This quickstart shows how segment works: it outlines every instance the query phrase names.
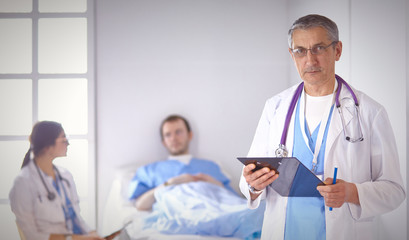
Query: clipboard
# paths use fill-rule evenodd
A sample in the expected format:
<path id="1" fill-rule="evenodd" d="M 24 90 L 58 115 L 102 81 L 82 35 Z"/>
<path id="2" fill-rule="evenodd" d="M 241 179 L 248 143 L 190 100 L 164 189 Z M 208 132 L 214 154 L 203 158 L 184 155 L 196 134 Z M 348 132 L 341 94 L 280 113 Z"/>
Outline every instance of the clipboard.
<path id="1" fill-rule="evenodd" d="M 238 157 L 237 159 L 245 165 L 251 164 L 252 163 L 256 165 L 255 171 L 265 167 L 275 170 L 280 176 L 272 183 L 270 185 L 276 192 L 285 197 L 322 197 L 316 188 L 318 186 L 325 185 L 320 179 L 295 157 Z"/>
<path id="2" fill-rule="evenodd" d="M 111 234 L 104 237 L 102 238 L 105 240 L 111 240 L 115 239 L 118 235 L 120 235 L 125 228 L 131 223 L 132 223 L 132 220 L 124 224 L 124 226 L 120 229 L 112 233 Z"/>

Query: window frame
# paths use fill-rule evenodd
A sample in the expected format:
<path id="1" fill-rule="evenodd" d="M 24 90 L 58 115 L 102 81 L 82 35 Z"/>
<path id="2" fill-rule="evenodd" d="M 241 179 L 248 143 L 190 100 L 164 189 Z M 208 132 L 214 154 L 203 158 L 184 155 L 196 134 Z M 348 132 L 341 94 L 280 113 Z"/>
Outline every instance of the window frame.
<path id="1" fill-rule="evenodd" d="M 31 79 L 32 83 L 32 125 L 38 121 L 38 90 L 38 84 L 40 79 L 52 79 L 83 78 L 87 79 L 88 86 L 88 130 L 87 134 L 70 135 L 70 139 L 83 139 L 88 141 L 88 189 L 90 190 L 86 198 L 81 198 L 80 201 L 87 204 L 88 208 L 88 213 L 89 219 L 86 219 L 87 223 L 92 227 L 96 229 L 97 224 L 96 177 L 96 104 L 95 64 L 95 46 L 94 42 L 95 28 L 95 4 L 94 0 L 85 0 L 87 7 L 86 12 L 73 12 L 39 13 L 39 0 L 32 0 L 32 12 L 12 13 L 0 13 L 0 19 L 32 19 L 32 73 L 0 74 L 0 81 L 12 79 Z M 52 74 L 38 73 L 38 33 L 39 29 L 38 23 L 40 18 L 87 18 L 87 73 Z M 0 141 L 28 141 L 28 135 L 0 135 Z M 9 199 L 0 199 L 0 205 L 9 205 Z M 25 153 L 21 153 L 21 162 Z"/>

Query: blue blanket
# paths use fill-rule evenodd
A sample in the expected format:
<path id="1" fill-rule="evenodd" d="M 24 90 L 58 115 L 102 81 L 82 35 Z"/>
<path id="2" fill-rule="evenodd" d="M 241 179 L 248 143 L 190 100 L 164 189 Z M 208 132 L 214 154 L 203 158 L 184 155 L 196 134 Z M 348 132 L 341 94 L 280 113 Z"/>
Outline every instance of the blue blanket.
<path id="1" fill-rule="evenodd" d="M 243 239 L 252 239 L 260 237 L 264 211 L 264 204 L 254 211 L 247 208 L 247 201 L 243 198 L 222 187 L 212 184 L 204 182 L 191 182 L 191 183 L 175 185 L 159 189 L 155 191 L 156 202 L 153 207 L 153 211 L 142 219 L 140 218 L 128 227 L 132 228 L 131 232 L 137 232 L 149 229 L 153 229 L 162 233 L 171 234 L 188 234 L 225 237 L 233 237 Z"/>

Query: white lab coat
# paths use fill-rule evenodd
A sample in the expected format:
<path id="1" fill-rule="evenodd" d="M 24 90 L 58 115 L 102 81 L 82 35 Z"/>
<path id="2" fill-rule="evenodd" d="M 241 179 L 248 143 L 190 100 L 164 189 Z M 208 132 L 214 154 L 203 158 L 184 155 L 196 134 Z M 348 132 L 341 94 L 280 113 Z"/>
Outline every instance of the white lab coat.
<path id="1" fill-rule="evenodd" d="M 335 107 L 328 134 L 325 152 L 324 179 L 332 176 L 335 166 L 339 167 L 337 178 L 356 184 L 361 205 L 346 203 L 330 212 L 327 206 L 325 211 L 326 223 L 326 239 L 376 239 L 373 221 L 375 217 L 397 208 L 405 198 L 405 192 L 399 166 L 399 161 L 395 138 L 385 108 L 361 92 L 354 90 L 360 104 L 360 112 L 362 129 L 364 140 L 358 143 L 351 143 L 345 140 L 340 114 Z M 292 98 L 297 86 L 293 86 L 270 99 L 266 103 L 253 140 L 248 156 L 275 156 L 275 151 L 278 147 L 283 129 L 286 115 Z M 250 208 L 257 208 L 262 199 L 267 200 L 261 239 L 284 239 L 285 220 L 286 214 L 287 198 L 281 196 L 269 186 L 256 200 L 251 201 L 247 183 L 242 175 L 239 183 L 241 191 L 246 197 Z M 288 131 L 286 146 L 290 157 L 292 153 L 294 129 L 294 113 Z M 350 93 L 343 84 L 339 99 L 346 97 L 351 98 Z M 346 126 L 353 117 L 342 105 Z"/>
<path id="2" fill-rule="evenodd" d="M 56 198 L 52 201 L 48 200 L 47 195 L 47 191 L 42 182 L 32 159 L 27 166 L 22 168 L 19 174 L 14 181 L 14 184 L 9 194 L 11 208 L 16 217 L 16 222 L 25 236 L 27 240 L 48 240 L 51 233 L 58 234 L 68 234 L 73 232 L 68 231 L 66 227 L 64 213 L 62 209 L 62 204 L 66 204 L 64 195 L 60 196 L 52 184 L 52 177 L 46 175 L 40 171 L 43 176 L 49 190 L 55 194 Z M 82 229 L 86 232 L 90 232 L 91 230 L 80 215 L 79 200 L 73 178 L 69 172 L 63 168 L 57 167 L 63 179 L 67 180 L 69 184 L 64 180 L 62 181 L 68 196 L 72 203 Z M 61 193 L 64 194 L 64 190 L 60 189 Z"/>

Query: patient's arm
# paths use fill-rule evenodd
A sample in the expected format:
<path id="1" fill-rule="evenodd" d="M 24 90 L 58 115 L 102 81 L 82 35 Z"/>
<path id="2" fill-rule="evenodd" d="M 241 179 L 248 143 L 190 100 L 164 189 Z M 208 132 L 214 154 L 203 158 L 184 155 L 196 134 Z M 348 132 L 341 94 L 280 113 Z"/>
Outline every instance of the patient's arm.
<path id="1" fill-rule="evenodd" d="M 211 176 L 206 174 L 201 173 L 197 175 L 194 176 L 196 176 L 198 181 L 203 181 L 211 183 L 219 186 L 224 187 L 224 184 L 221 182 L 217 180 Z"/>
<path id="2" fill-rule="evenodd" d="M 167 181 L 165 185 L 173 185 L 178 184 L 191 182 L 198 181 L 203 181 L 207 182 L 224 187 L 223 183 L 217 180 L 211 176 L 207 174 L 200 173 L 196 175 L 187 174 L 183 174 L 176 177 L 172 178 Z"/>
<path id="3" fill-rule="evenodd" d="M 152 209 L 152 207 L 156 200 L 155 201 L 154 193 L 157 188 L 159 188 L 170 185 L 174 185 L 184 183 L 190 182 L 199 180 L 195 176 L 188 174 L 183 174 L 178 176 L 177 176 L 170 179 L 163 184 L 156 187 L 146 192 L 136 199 L 135 206 L 138 210 L 140 210 L 147 211 Z"/>
<path id="4" fill-rule="evenodd" d="M 199 175 L 184 174 L 174 177 L 170 179 L 163 184 L 156 187 L 146 192 L 136 199 L 135 206 L 138 210 L 140 210 L 147 211 L 152 209 L 152 207 L 156 200 L 155 201 L 154 193 L 157 188 L 159 188 L 170 185 L 173 185 L 185 183 L 197 181 L 203 181 L 218 185 L 224 187 L 223 183 L 213 178 L 212 176 L 205 174 L 200 173 Z"/>
<path id="5" fill-rule="evenodd" d="M 161 185 L 146 192 L 136 199 L 135 206 L 138 210 L 147 211 L 152 209 L 152 205 L 153 205 L 155 201 L 154 192 L 156 189 L 157 188 L 163 186 Z"/>

